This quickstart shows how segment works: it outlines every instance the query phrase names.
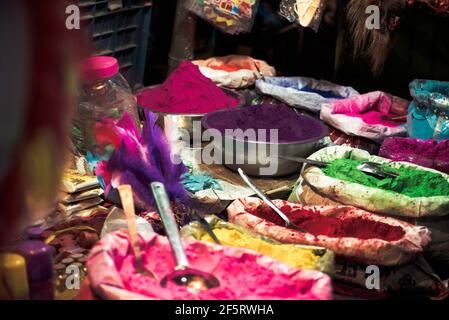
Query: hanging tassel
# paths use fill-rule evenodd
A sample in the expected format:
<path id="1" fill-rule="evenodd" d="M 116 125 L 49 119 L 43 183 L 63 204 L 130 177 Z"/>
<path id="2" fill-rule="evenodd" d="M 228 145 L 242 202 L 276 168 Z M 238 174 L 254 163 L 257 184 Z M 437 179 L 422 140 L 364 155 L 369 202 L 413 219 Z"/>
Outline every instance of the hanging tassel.
<path id="1" fill-rule="evenodd" d="M 349 29 L 352 35 L 354 50 L 354 56 L 361 55 L 367 55 L 371 61 L 371 67 L 374 74 L 379 74 L 382 70 L 387 57 L 391 48 L 394 32 L 399 26 L 401 18 L 404 14 L 408 4 L 407 0 L 351 0 L 347 7 L 347 17 L 349 25 Z M 377 6 L 380 10 L 380 29 L 367 29 L 366 22 L 369 16 L 366 12 L 367 7 L 372 5 Z"/>

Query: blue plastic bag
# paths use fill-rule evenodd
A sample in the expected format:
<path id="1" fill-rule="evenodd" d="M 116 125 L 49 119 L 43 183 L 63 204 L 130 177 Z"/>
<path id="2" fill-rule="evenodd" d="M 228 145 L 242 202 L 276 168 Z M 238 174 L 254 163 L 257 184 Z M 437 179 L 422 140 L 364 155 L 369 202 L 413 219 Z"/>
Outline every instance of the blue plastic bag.
<path id="1" fill-rule="evenodd" d="M 432 80 L 414 80 L 409 86 L 411 95 L 414 99 L 410 105 L 408 116 L 408 132 L 411 137 L 422 139 L 445 140 L 449 139 L 449 82 L 445 82 Z"/>

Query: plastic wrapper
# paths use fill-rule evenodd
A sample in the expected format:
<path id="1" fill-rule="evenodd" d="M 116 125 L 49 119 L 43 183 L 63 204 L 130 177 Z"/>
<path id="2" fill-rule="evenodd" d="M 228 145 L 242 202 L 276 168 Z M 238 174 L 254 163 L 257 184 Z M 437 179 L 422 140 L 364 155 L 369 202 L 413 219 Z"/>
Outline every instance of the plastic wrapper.
<path id="1" fill-rule="evenodd" d="M 265 77 L 265 80 L 256 80 L 256 89 L 263 94 L 271 96 L 293 107 L 307 110 L 316 113 L 320 112 L 322 104 L 330 102 L 335 99 L 342 99 L 352 97 L 359 94 L 356 90 L 350 87 L 341 86 L 325 80 L 317 80 L 312 78 L 302 77 Z"/>
<path id="2" fill-rule="evenodd" d="M 285 18 L 290 22 L 294 22 L 304 27 L 309 27 L 317 33 L 325 10 L 325 0 L 314 0 L 310 1 L 292 0 L 282 0 L 280 4 L 279 10 L 279 14 Z"/>
<path id="3" fill-rule="evenodd" d="M 432 80 L 415 80 L 410 83 L 409 87 L 413 100 L 409 108 L 409 113 L 407 118 L 408 126 L 408 132 L 410 137 L 424 139 L 445 140 L 449 139 L 449 82 L 436 81 Z"/>
<path id="4" fill-rule="evenodd" d="M 289 201 L 300 202 L 301 195 L 304 185 L 308 185 L 317 193 L 345 205 L 352 205 L 373 212 L 381 214 L 403 217 L 416 218 L 427 216 L 444 216 L 449 214 L 449 197 L 442 196 L 428 197 L 412 197 L 394 192 L 365 186 L 357 183 L 352 183 L 326 176 L 320 168 L 313 166 L 308 166 L 303 173 L 289 198 Z M 436 172 L 440 172 L 427 168 L 404 162 L 392 162 L 391 160 L 376 156 L 371 156 L 368 152 L 358 149 L 342 146 L 334 146 L 322 149 L 309 157 L 310 159 L 328 162 L 337 159 L 345 158 L 380 163 L 390 163 L 393 168 L 405 167 Z M 442 173 L 443 177 L 449 181 L 449 175 Z"/>
<path id="5" fill-rule="evenodd" d="M 434 271 L 424 258 L 421 257 L 412 263 L 399 266 L 387 267 L 379 267 L 379 288 L 374 290 L 377 294 L 402 295 L 419 295 L 428 297 L 434 299 L 445 299 L 448 295 L 448 286 L 447 281 L 442 281 L 438 275 Z M 362 264 L 347 260 L 343 257 L 337 257 L 335 264 L 335 272 L 332 274 L 332 278 L 337 281 L 351 284 L 368 290 L 366 286 L 367 278 L 373 273 L 367 271 L 368 265 Z"/>
<path id="6" fill-rule="evenodd" d="M 132 252 L 131 244 L 127 232 L 110 233 L 98 243 L 92 250 L 87 264 L 88 268 L 91 287 L 98 296 L 104 299 L 147 299 L 170 298 L 170 290 L 159 288 L 154 291 L 159 296 L 150 296 L 130 290 L 128 284 L 124 283 L 124 279 L 117 266 Z M 200 269 L 206 272 L 214 272 L 216 276 L 220 263 L 218 256 L 235 257 L 236 261 L 249 259 L 277 274 L 281 274 L 290 280 L 292 285 L 306 281 L 310 282 L 309 291 L 314 298 L 321 299 L 332 299 L 332 290 L 330 278 L 326 275 L 320 272 L 312 270 L 299 270 L 278 262 L 270 258 L 245 249 L 220 246 L 192 240 L 183 242 L 185 246 L 190 247 L 198 254 L 202 254 L 206 259 L 195 259 L 192 267 Z M 159 248 L 168 248 L 169 244 L 167 238 L 154 234 L 150 235 L 139 234 L 141 247 L 148 251 Z M 174 264 L 173 258 L 167 257 L 164 267 L 153 265 L 152 268 L 159 278 L 163 278 L 167 274 L 173 270 Z M 247 283 L 258 280 L 247 276 L 247 282 L 240 285 L 257 285 L 257 283 Z M 207 255 L 215 255 L 210 260 Z M 228 277 L 233 276 L 228 273 Z M 147 285 L 144 289 L 148 289 Z"/>
<path id="7" fill-rule="evenodd" d="M 122 209 L 117 208 L 113 208 L 108 215 L 104 223 L 100 236 L 102 238 L 106 236 L 107 234 L 115 232 L 122 230 L 128 230 L 128 223 L 126 219 L 125 215 Z M 135 216 L 135 220 L 137 232 L 142 233 L 150 234 L 154 232 L 150 223 L 145 220 L 144 218 Z"/>
<path id="8" fill-rule="evenodd" d="M 388 138 L 383 143 L 380 149 L 379 156 L 385 157 L 394 161 L 401 161 L 413 163 L 425 167 L 441 171 L 449 174 L 449 140 L 438 141 L 432 140 L 425 140 L 409 138 Z"/>
<path id="9" fill-rule="evenodd" d="M 257 11 L 259 0 L 186 0 L 186 6 L 189 10 L 216 27 L 226 33 L 233 34 L 245 33 L 251 31 Z"/>
<path id="10" fill-rule="evenodd" d="M 254 59 L 248 56 L 233 55 L 222 57 L 215 57 L 204 60 L 196 60 L 192 62 L 200 67 L 201 73 L 210 79 L 219 86 L 235 89 L 241 89 L 254 85 L 257 79 L 266 76 L 275 76 L 276 72 L 274 68 L 268 65 L 265 61 Z"/>
<path id="11" fill-rule="evenodd" d="M 408 101 L 392 96 L 380 91 L 376 91 L 342 100 L 329 103 L 323 104 L 321 110 L 320 118 L 328 124 L 349 135 L 364 137 L 380 143 L 387 137 L 401 136 L 405 136 L 407 132 L 406 124 L 398 122 L 398 126 L 387 125 L 379 123 L 374 123 L 370 124 L 365 122 L 361 117 L 347 115 L 346 113 L 353 113 L 358 115 L 365 114 L 369 111 L 376 111 L 391 116 L 405 116 L 407 112 Z"/>
<path id="12" fill-rule="evenodd" d="M 253 232 L 248 229 L 236 225 L 222 220 L 215 216 L 208 216 L 206 219 L 212 230 L 221 229 L 229 229 L 265 242 L 269 244 L 282 245 L 281 243 L 273 239 L 268 238 Z M 311 251 L 315 256 L 319 257 L 312 269 L 328 273 L 333 272 L 333 264 L 334 256 L 333 252 L 324 248 L 297 245 L 298 249 Z M 192 238 L 198 240 L 202 240 L 203 236 L 208 235 L 207 231 L 197 222 L 192 222 L 181 230 L 183 236 Z M 231 244 L 223 243 L 223 240 L 218 236 L 223 245 L 227 245 L 234 246 Z M 282 261 L 282 259 L 277 259 L 280 261 L 286 263 L 286 261 Z M 301 263 L 297 261 L 297 265 L 301 265 Z"/>
<path id="13" fill-rule="evenodd" d="M 276 199 L 274 203 L 279 207 L 287 205 L 293 208 L 300 208 L 317 211 L 322 215 L 345 219 L 358 218 L 381 222 L 393 226 L 400 226 L 406 232 L 399 240 L 389 241 L 375 238 L 371 239 L 362 239 L 350 237 L 330 237 L 323 235 L 315 236 L 309 233 L 305 233 L 277 225 L 249 213 L 248 209 L 258 207 L 263 201 L 255 198 L 248 198 L 235 201 L 228 209 L 229 221 L 236 224 L 250 229 L 258 233 L 284 243 L 290 243 L 312 245 L 325 247 L 332 250 L 335 254 L 345 256 L 364 263 L 390 266 L 406 263 L 416 259 L 430 241 L 430 232 L 424 227 L 418 227 L 396 219 L 378 216 L 351 206 L 305 206 Z"/>

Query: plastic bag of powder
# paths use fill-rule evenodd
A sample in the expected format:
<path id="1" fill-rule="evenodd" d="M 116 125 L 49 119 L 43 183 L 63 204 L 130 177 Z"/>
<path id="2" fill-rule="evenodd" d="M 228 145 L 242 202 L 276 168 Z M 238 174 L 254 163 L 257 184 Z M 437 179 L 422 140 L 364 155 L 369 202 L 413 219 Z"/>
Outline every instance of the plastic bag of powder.
<path id="1" fill-rule="evenodd" d="M 222 31 L 226 33 L 233 34 L 245 33 L 251 31 L 257 11 L 259 0 L 188 0 L 186 3 L 186 8 Z"/>
<path id="2" fill-rule="evenodd" d="M 358 183 L 352 183 L 327 176 L 320 168 L 313 166 L 308 166 L 304 170 L 289 198 L 290 201 L 299 203 L 305 186 L 309 186 L 315 192 L 325 197 L 341 204 L 354 206 L 368 211 L 385 215 L 395 216 L 409 218 L 420 218 L 430 216 L 447 216 L 449 213 L 449 197 L 444 196 L 424 197 L 411 197 L 399 193 L 366 186 Z M 391 163 L 391 167 L 408 167 L 428 171 L 434 171 L 434 170 L 404 162 L 392 162 L 391 160 L 376 156 L 372 156 L 367 152 L 362 150 L 344 146 L 335 146 L 326 148 L 320 150 L 309 157 L 310 159 L 327 162 L 337 159 L 345 158 L 363 161 L 367 161 L 379 163 Z M 441 173 L 444 178 L 449 182 L 449 175 Z"/>

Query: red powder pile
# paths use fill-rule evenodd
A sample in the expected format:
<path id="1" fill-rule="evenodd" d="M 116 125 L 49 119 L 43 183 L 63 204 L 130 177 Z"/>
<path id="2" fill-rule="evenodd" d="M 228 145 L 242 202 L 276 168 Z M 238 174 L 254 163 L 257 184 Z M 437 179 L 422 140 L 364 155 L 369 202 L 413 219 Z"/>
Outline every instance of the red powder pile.
<path id="1" fill-rule="evenodd" d="M 387 241 L 395 241 L 400 239 L 404 236 L 405 232 L 401 227 L 395 226 L 391 226 L 385 223 L 359 218 L 341 219 L 334 217 L 320 215 L 319 212 L 310 211 L 298 208 L 292 208 L 289 206 L 283 206 L 281 209 L 291 220 L 295 224 L 305 230 L 309 233 L 316 236 L 322 235 L 334 238 L 351 237 L 361 239 L 379 239 Z M 250 213 L 278 225 L 283 226 L 285 225 L 282 219 L 270 208 L 264 205 L 249 210 Z"/>
<path id="2" fill-rule="evenodd" d="M 160 112 L 182 114 L 204 114 L 223 109 L 234 108 L 238 106 L 239 100 L 226 94 L 208 78 L 207 78 L 199 71 L 199 67 L 187 61 L 181 63 L 177 69 L 169 76 L 163 84 L 155 88 L 145 90 L 137 95 L 138 104 L 153 111 Z"/>

